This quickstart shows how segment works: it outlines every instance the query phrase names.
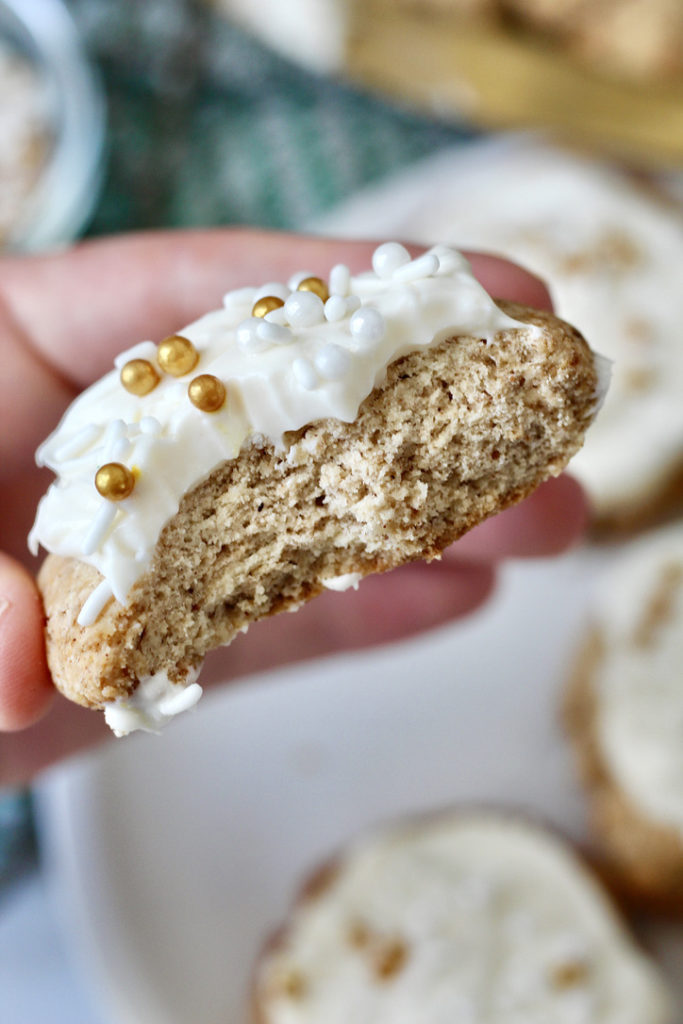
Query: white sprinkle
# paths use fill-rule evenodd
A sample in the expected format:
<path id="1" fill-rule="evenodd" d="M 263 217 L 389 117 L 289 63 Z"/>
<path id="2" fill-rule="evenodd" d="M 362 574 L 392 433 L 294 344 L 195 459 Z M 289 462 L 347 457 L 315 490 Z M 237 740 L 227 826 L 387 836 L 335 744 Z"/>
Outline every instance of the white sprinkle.
<path id="1" fill-rule="evenodd" d="M 263 319 L 269 322 L 281 325 L 287 325 L 287 319 L 284 306 L 275 309 L 267 313 Z"/>
<path id="2" fill-rule="evenodd" d="M 103 442 L 105 447 L 121 437 L 126 435 L 126 424 L 122 419 L 118 418 L 113 420 L 108 424 Z"/>
<path id="3" fill-rule="evenodd" d="M 146 416 L 141 419 L 139 425 L 142 433 L 148 434 L 157 437 L 162 431 L 162 426 L 159 420 L 153 416 Z"/>
<path id="4" fill-rule="evenodd" d="M 112 453 L 117 447 L 122 439 L 127 440 L 127 427 L 124 421 L 120 419 L 116 419 L 109 424 L 106 431 L 103 444 L 104 455 L 103 462 L 110 461 L 113 457 Z"/>
<path id="5" fill-rule="evenodd" d="M 283 284 L 278 282 L 268 282 L 256 290 L 254 297 L 254 302 L 256 302 L 261 298 L 268 296 L 273 296 L 279 298 L 284 302 L 288 297 L 290 293 L 290 288 Z"/>
<path id="6" fill-rule="evenodd" d="M 118 510 L 115 504 L 105 500 L 96 515 L 84 539 L 82 547 L 82 555 L 89 556 L 99 549 L 107 534 L 116 516 Z"/>
<path id="7" fill-rule="evenodd" d="M 77 618 L 77 623 L 81 626 L 85 627 L 93 625 L 98 618 L 104 607 L 113 595 L 113 592 L 109 583 L 106 579 L 103 579 L 92 592 L 84 603 Z"/>
<path id="8" fill-rule="evenodd" d="M 101 425 L 93 424 L 89 424 L 77 432 L 75 436 L 55 450 L 54 457 L 55 461 L 65 461 L 83 454 L 95 441 L 100 435 L 102 431 Z"/>
<path id="9" fill-rule="evenodd" d="M 293 292 L 295 292 L 302 281 L 309 277 L 315 276 L 312 271 L 305 270 L 296 273 L 289 278 L 288 285 L 289 289 Z"/>
<path id="10" fill-rule="evenodd" d="M 352 294 L 346 297 L 346 311 L 348 315 L 352 313 L 361 307 L 361 301 L 360 297 L 354 294 Z"/>
<path id="11" fill-rule="evenodd" d="M 262 321 L 258 318 L 250 317 L 239 324 L 236 330 L 236 338 L 238 347 L 243 351 L 251 354 L 262 351 L 270 347 L 270 343 L 259 337 L 257 333 L 257 328 Z"/>
<path id="12" fill-rule="evenodd" d="M 393 280 L 401 282 L 407 282 L 421 279 L 435 275 L 438 271 L 439 267 L 439 257 L 433 253 L 426 253 L 416 259 L 398 268 L 393 275 Z"/>
<path id="13" fill-rule="evenodd" d="M 236 289 L 228 292 L 223 296 L 223 305 L 227 307 L 240 304 L 253 304 L 256 289 L 252 287 L 245 287 L 240 289 Z"/>
<path id="14" fill-rule="evenodd" d="M 129 452 L 131 447 L 131 441 L 126 437 L 120 437 L 113 442 L 106 453 L 106 461 L 115 461 L 119 462 L 125 459 Z"/>
<path id="15" fill-rule="evenodd" d="M 471 273 L 471 265 L 465 256 L 445 245 L 436 245 L 430 249 L 428 254 L 436 255 L 439 260 L 439 267 L 437 275 L 450 274 L 460 270 L 466 273 Z"/>
<path id="16" fill-rule="evenodd" d="M 396 270 L 411 261 L 410 254 L 406 248 L 397 242 L 386 242 L 378 247 L 373 253 L 372 262 L 373 269 L 378 277 L 385 280 L 391 279 Z"/>
<path id="17" fill-rule="evenodd" d="M 329 577 L 321 581 L 323 586 L 327 589 L 338 592 L 343 592 L 349 589 L 357 590 L 362 577 L 361 573 L 352 572 L 334 577 Z"/>
<path id="18" fill-rule="evenodd" d="M 344 264 L 337 264 L 331 269 L 329 277 L 329 290 L 331 294 L 338 295 L 344 297 L 347 295 L 350 289 L 350 281 L 351 277 L 349 267 Z"/>
<path id="19" fill-rule="evenodd" d="M 350 368 L 351 364 L 351 358 L 347 350 L 334 343 L 328 343 L 319 350 L 314 357 L 315 367 L 323 378 L 331 380 L 338 380 L 344 377 Z"/>
<path id="20" fill-rule="evenodd" d="M 260 340 L 269 344 L 287 344 L 293 341 L 294 337 L 289 327 L 274 323 L 261 319 L 256 329 L 257 336 Z"/>
<path id="21" fill-rule="evenodd" d="M 114 362 L 115 368 L 120 370 L 126 363 L 134 359 L 146 359 L 150 361 L 154 361 L 156 357 L 157 347 L 151 340 L 146 340 L 141 342 L 115 357 Z"/>
<path id="22" fill-rule="evenodd" d="M 341 294 L 334 294 L 325 302 L 324 309 L 325 316 L 328 322 L 336 322 L 341 320 L 347 315 L 347 305 L 346 300 Z"/>
<path id="23" fill-rule="evenodd" d="M 353 314 L 350 320 L 350 330 L 355 339 L 363 343 L 370 344 L 378 342 L 383 338 L 386 328 L 384 318 L 378 310 L 372 307 L 364 307 Z"/>
<path id="24" fill-rule="evenodd" d="M 318 378 L 315 369 L 309 360 L 303 357 L 297 357 L 292 364 L 292 371 L 298 383 L 306 390 L 314 390 L 319 384 Z"/>
<path id="25" fill-rule="evenodd" d="M 325 319 L 323 304 L 319 296 L 312 292 L 305 291 L 301 292 L 293 292 L 286 301 L 284 307 L 287 318 L 292 327 L 309 327 L 323 323 Z"/>

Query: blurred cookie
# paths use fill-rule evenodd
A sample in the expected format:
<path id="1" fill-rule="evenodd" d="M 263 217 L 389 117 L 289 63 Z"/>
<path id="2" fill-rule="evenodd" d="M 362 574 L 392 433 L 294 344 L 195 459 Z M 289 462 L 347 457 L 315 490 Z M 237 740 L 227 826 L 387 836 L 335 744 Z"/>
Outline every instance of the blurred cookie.
<path id="1" fill-rule="evenodd" d="M 587 638 L 566 701 L 567 720 L 588 792 L 594 825 L 616 870 L 631 891 L 674 911 L 683 912 L 683 523 L 646 537 L 627 549 L 604 581 L 594 612 L 592 630 Z"/>
<path id="2" fill-rule="evenodd" d="M 655 967 L 635 945 L 601 886 L 571 848 L 553 833 L 504 813 L 461 812 L 427 819 L 369 835 L 349 848 L 306 889 L 257 967 L 253 989 L 254 1024 L 347 1024 L 351 1021 L 371 1021 L 375 1024 L 474 1024 L 485 1019 L 489 1024 L 549 1024 L 663 1024 L 674 1020 L 668 993 Z"/>

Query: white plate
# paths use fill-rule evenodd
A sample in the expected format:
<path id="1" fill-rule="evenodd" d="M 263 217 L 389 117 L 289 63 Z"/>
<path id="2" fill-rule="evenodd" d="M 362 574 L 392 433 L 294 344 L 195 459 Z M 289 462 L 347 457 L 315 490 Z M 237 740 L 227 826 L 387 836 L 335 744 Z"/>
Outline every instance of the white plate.
<path id="1" fill-rule="evenodd" d="M 47 780 L 39 799 L 42 840 L 69 937 L 104 1011 L 115 1024 L 235 1024 L 243 1021 L 250 973 L 261 944 L 282 918 L 295 887 L 316 863 L 367 825 L 403 813 L 441 807 L 457 801 L 487 801 L 537 812 L 575 838 L 583 835 L 584 809 L 558 719 L 558 699 L 585 613 L 595 570 L 610 554 L 583 551 L 556 561 L 510 566 L 497 595 L 484 612 L 460 624 L 396 648 L 291 669 L 204 698 L 196 713 L 175 724 L 162 739 L 140 735 L 111 745 L 99 755 L 70 765 Z M 676 930 L 657 928 L 649 936 L 676 972 L 682 946 Z"/>

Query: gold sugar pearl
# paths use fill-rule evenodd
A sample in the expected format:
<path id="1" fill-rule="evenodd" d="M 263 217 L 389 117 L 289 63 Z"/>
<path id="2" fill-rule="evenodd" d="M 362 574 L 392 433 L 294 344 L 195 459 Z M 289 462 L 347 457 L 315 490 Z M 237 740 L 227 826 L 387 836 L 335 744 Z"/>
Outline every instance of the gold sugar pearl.
<path id="1" fill-rule="evenodd" d="M 190 340 L 180 335 L 173 335 L 166 338 L 158 345 L 157 354 L 157 359 L 161 369 L 173 376 L 180 377 L 192 371 L 196 366 L 199 359 L 199 354 Z"/>
<path id="2" fill-rule="evenodd" d="M 105 464 L 99 468 L 95 476 L 95 487 L 101 496 L 112 501 L 120 501 L 130 496 L 135 486 L 135 475 L 129 468 L 120 463 L 114 462 Z"/>
<path id="3" fill-rule="evenodd" d="M 194 378 L 188 386 L 188 396 L 193 405 L 202 411 L 211 413 L 219 410 L 224 404 L 226 400 L 226 389 L 221 380 L 210 374 L 203 374 Z"/>
<path id="4" fill-rule="evenodd" d="M 313 292 L 325 303 L 329 297 L 329 290 L 327 284 L 320 278 L 316 276 L 312 276 L 304 279 L 297 285 L 297 290 Z"/>
<path id="5" fill-rule="evenodd" d="M 144 359 L 134 359 L 124 364 L 120 372 L 120 380 L 122 385 L 129 393 L 139 396 L 144 396 L 153 390 L 159 382 L 160 376 L 152 363 Z"/>
<path id="6" fill-rule="evenodd" d="M 252 317 L 263 318 L 270 312 L 284 306 L 284 302 L 281 298 L 271 295 L 260 297 L 256 302 L 252 309 Z"/>

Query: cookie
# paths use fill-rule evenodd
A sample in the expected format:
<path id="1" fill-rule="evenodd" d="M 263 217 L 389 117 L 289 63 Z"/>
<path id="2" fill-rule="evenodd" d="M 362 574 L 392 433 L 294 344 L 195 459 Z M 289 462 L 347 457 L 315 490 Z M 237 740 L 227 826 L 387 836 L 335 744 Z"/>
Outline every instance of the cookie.
<path id="1" fill-rule="evenodd" d="M 683 749 L 680 738 L 683 711 L 683 523 L 647 536 L 621 553 L 613 570 L 605 577 L 566 700 L 566 718 L 590 801 L 594 827 L 621 882 L 636 896 L 670 911 L 683 912 Z"/>
<path id="2" fill-rule="evenodd" d="M 638 531 L 683 510 L 683 347 L 679 341 L 683 309 L 680 269 L 683 259 L 683 218 L 681 207 L 665 200 L 615 168 L 533 140 L 509 139 L 446 152 L 371 190 L 324 219 L 320 229 L 338 235 L 377 237 L 389 232 L 423 241 L 438 233 L 462 247 L 499 253 L 522 264 L 548 282 L 558 315 L 576 325 L 590 339 L 599 339 L 600 350 L 615 363 L 603 411 L 570 469 L 588 492 L 595 532 L 606 534 Z"/>
<path id="3" fill-rule="evenodd" d="M 655 967 L 636 946 L 600 884 L 567 843 L 546 829 L 504 813 L 464 811 L 431 818 L 371 834 L 352 845 L 306 889 L 256 968 L 253 989 L 253 1024 L 339 1024 L 352 1020 L 391 1024 L 401 1021 L 429 1024 L 486 1021 L 490 1024 L 540 1021 L 556 1024 L 663 1024 L 674 1021 L 670 997 Z"/>
<path id="4" fill-rule="evenodd" d="M 51 551 L 38 576 L 47 615 L 47 659 L 58 689 L 76 702 L 102 709 L 117 734 L 138 727 L 155 729 L 200 696 L 195 674 L 207 650 L 229 642 L 257 619 L 297 607 L 329 586 L 335 590 L 414 559 L 432 559 L 476 523 L 525 497 L 546 477 L 559 473 L 581 444 L 604 391 L 603 367 L 576 330 L 550 315 L 491 300 L 457 252 L 440 246 L 413 260 L 402 246 L 389 242 L 375 251 L 372 271 L 352 278 L 345 266 L 334 267 L 329 282 L 310 275 L 228 294 L 223 309 L 209 314 L 158 346 L 146 341 L 120 356 L 117 368 L 77 399 L 37 457 L 59 475 L 40 505 L 30 542 Z"/>

